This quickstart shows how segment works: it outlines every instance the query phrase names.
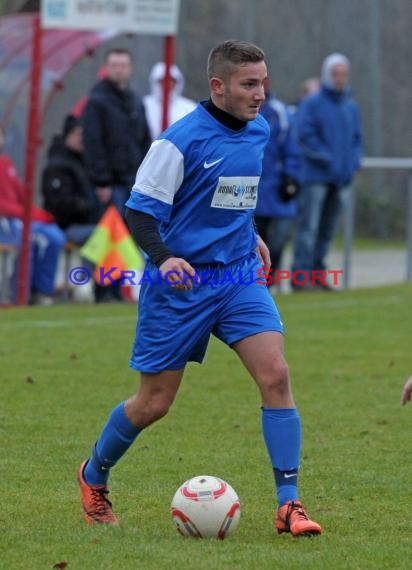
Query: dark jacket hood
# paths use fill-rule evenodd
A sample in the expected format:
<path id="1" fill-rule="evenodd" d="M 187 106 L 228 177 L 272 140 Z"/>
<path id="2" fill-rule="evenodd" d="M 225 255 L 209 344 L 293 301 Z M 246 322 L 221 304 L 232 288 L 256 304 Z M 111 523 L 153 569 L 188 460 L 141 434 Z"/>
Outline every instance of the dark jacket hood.
<path id="1" fill-rule="evenodd" d="M 51 144 L 48 151 L 48 159 L 59 157 L 67 159 L 73 159 L 77 161 L 83 161 L 83 157 L 82 153 L 69 148 L 65 145 L 63 137 L 60 135 L 55 135 L 52 140 Z"/>

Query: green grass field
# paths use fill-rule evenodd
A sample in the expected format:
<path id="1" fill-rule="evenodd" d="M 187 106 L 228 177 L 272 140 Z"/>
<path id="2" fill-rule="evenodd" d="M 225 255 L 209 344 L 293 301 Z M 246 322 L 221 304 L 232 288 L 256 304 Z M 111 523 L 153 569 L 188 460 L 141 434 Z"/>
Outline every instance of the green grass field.
<path id="1" fill-rule="evenodd" d="M 238 362 L 234 352 L 212 339 L 204 365 L 189 365 L 182 388 L 170 415 L 143 434 L 111 475 L 111 497 L 121 522 L 120 528 L 88 527 L 82 520 L 75 474 L 80 461 L 84 459 L 112 407 L 134 391 L 138 376 L 127 367 L 135 323 L 135 308 L 131 305 L 79 306 L 9 309 L 0 311 L 1 463 L 0 567 L 6 570 L 49 568 L 66 561 L 68 570 L 184 569 L 410 569 L 412 540 L 411 463 L 412 404 L 402 409 L 398 403 L 403 383 L 412 370 L 412 287 L 404 286 L 330 294 L 303 294 L 278 297 L 278 304 L 287 327 L 286 348 L 296 398 L 303 419 L 304 439 L 300 477 L 301 497 L 310 514 L 325 527 L 322 537 L 297 539 L 273 533 L 272 521 L 274 509 L 273 477 L 260 432 L 260 404 L 256 388 Z M 197 474 L 213 474 L 229 480 L 240 496 L 243 513 L 237 532 L 226 541 L 184 539 L 175 531 L 168 509 L 176 488 L 186 479 Z"/>

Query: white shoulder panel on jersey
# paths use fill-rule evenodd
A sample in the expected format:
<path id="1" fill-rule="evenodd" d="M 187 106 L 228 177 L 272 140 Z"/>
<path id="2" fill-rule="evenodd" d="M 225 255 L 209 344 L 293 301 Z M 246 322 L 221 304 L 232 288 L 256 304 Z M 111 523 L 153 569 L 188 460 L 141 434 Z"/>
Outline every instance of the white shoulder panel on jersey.
<path id="1" fill-rule="evenodd" d="M 151 197 L 168 204 L 173 204 L 174 196 L 182 183 L 184 174 L 184 158 L 182 154 L 174 144 L 166 139 L 161 139 L 153 142 L 136 175 L 136 179 L 132 191 Z"/>

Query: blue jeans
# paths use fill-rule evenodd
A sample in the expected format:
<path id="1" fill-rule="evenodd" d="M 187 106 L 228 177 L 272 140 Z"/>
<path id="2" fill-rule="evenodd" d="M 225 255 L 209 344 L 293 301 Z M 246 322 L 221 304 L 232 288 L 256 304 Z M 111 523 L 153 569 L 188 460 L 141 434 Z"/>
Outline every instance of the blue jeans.
<path id="1" fill-rule="evenodd" d="M 65 229 L 65 234 L 68 242 L 72 242 L 78 246 L 84 245 L 90 237 L 97 225 L 89 224 L 72 224 Z M 93 274 L 95 264 L 85 258 L 82 258 L 82 266 L 89 270 L 90 274 Z"/>
<path id="2" fill-rule="evenodd" d="M 58 263 L 60 253 L 66 241 L 65 233 L 55 224 L 49 224 L 41 222 L 33 221 L 31 225 L 31 252 L 30 275 L 30 289 L 45 295 L 54 295 L 54 284 Z M 22 234 L 22 222 L 17 218 L 0 218 L 0 243 L 11 243 L 20 249 Z M 17 263 L 16 265 L 13 277 L 13 288 L 16 289 L 17 283 Z"/>
<path id="3" fill-rule="evenodd" d="M 89 238 L 97 225 L 91 224 L 72 224 L 66 228 L 65 232 L 67 240 L 72 242 L 78 246 L 82 246 Z"/>
<path id="4" fill-rule="evenodd" d="M 32 224 L 32 253 L 31 276 L 31 286 L 32 290 L 47 295 L 53 295 L 55 290 L 55 285 L 54 285 L 60 253 L 66 241 L 65 233 L 55 224 L 49 224 L 34 221 Z"/>
<path id="5" fill-rule="evenodd" d="M 340 214 L 348 200 L 351 190 L 349 186 L 339 189 L 334 188 L 325 183 L 302 185 L 298 197 L 298 212 L 297 227 L 294 246 L 294 258 L 292 268 L 293 272 L 301 270 L 309 272 L 316 270 L 322 270 L 326 268 L 325 261 L 338 225 Z"/>

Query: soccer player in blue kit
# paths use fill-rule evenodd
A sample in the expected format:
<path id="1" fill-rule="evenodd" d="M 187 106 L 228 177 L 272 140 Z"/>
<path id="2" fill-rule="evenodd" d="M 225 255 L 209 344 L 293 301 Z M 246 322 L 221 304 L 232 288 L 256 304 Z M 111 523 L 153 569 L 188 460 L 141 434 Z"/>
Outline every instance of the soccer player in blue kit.
<path id="1" fill-rule="evenodd" d="M 309 518 L 298 498 L 297 479 L 300 460 L 301 430 L 300 418 L 292 396 L 287 363 L 283 355 L 283 326 L 275 303 L 257 273 L 262 264 L 270 266 L 269 251 L 254 229 L 253 218 L 263 154 L 269 135 L 269 126 L 258 110 L 265 100 L 264 85 L 267 73 L 263 50 L 244 41 L 228 40 L 213 48 L 208 57 L 209 100 L 201 102 L 194 111 L 168 128 L 152 145 L 137 173 L 136 180 L 126 205 L 126 219 L 132 235 L 147 255 L 146 271 L 154 278 L 144 281 L 140 292 L 138 322 L 130 366 L 140 372 L 140 385 L 137 393 L 114 408 L 95 445 L 90 458 L 82 463 L 78 473 L 84 516 L 87 523 L 118 523 L 108 496 L 108 473 L 143 430 L 166 415 L 175 398 L 188 361 L 202 362 L 210 335 L 214 334 L 234 350 L 255 381 L 261 393 L 263 436 L 274 472 L 278 503 L 274 524 L 279 533 L 290 532 L 293 536 L 321 534 L 322 528 Z M 215 278 L 210 281 L 196 278 L 207 272 Z"/>

